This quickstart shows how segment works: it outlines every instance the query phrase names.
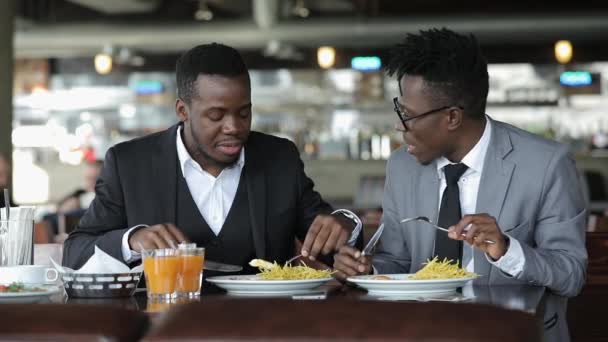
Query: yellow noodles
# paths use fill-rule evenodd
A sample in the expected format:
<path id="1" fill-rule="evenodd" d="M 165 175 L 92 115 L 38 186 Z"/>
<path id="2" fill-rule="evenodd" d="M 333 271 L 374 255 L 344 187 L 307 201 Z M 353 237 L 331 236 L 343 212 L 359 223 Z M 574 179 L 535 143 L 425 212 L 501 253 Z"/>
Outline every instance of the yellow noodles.
<path id="1" fill-rule="evenodd" d="M 465 278 L 477 275 L 474 273 L 468 272 L 464 269 L 458 266 L 458 263 L 452 260 L 445 259 L 439 262 L 437 256 L 431 260 L 426 262 L 424 267 L 408 279 L 422 280 L 433 279 L 442 279 Z"/>
<path id="2" fill-rule="evenodd" d="M 266 265 L 262 266 L 258 266 L 261 272 L 258 275 L 260 279 L 267 280 L 294 280 L 315 279 L 319 279 L 331 277 L 332 271 L 328 270 L 317 270 L 306 266 L 303 262 L 298 266 L 293 266 L 289 265 L 281 266 L 274 261 L 273 267 L 269 267 Z"/>

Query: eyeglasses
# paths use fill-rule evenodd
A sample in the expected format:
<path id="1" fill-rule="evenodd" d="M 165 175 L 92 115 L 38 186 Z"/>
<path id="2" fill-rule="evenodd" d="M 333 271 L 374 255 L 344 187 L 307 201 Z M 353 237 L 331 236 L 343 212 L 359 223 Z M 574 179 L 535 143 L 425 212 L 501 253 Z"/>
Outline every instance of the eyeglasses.
<path id="1" fill-rule="evenodd" d="M 403 131 L 408 131 L 409 129 L 406 123 L 409 121 L 428 115 L 439 112 L 443 110 L 448 109 L 454 107 L 464 109 L 464 107 L 451 105 L 447 106 L 443 106 L 439 108 L 433 109 L 418 115 L 413 116 L 409 116 L 403 112 L 400 108 L 399 102 L 397 97 L 394 97 L 393 100 L 394 106 L 394 110 L 398 116 L 404 127 Z"/>

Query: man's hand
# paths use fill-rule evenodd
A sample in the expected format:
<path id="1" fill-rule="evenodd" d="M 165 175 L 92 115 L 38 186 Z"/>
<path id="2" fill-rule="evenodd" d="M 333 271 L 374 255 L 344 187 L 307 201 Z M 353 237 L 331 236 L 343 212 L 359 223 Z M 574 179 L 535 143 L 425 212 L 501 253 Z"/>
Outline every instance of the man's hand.
<path id="1" fill-rule="evenodd" d="M 321 251 L 324 256 L 333 251 L 336 251 L 348 241 L 352 227 L 352 222 L 340 215 L 328 215 L 320 214 L 314 220 L 309 229 L 302 247 L 301 253 L 304 257 L 308 257 L 312 260 L 316 259 Z"/>
<path id="2" fill-rule="evenodd" d="M 334 271 L 335 269 L 334 277 L 341 281 L 345 281 L 347 277 L 363 274 L 369 274 L 371 271 L 371 257 L 362 256 L 360 251 L 352 247 L 346 245 L 341 247 L 338 254 L 334 256 Z"/>
<path id="3" fill-rule="evenodd" d="M 495 218 L 487 214 L 476 214 L 474 215 L 466 215 L 461 219 L 459 223 L 454 226 L 449 227 L 449 237 L 456 240 L 463 240 L 488 254 L 492 259 L 497 260 L 501 258 L 507 251 L 507 246 L 505 237 L 498 226 Z M 494 245 L 485 242 L 485 240 L 495 241 Z M 471 224 L 471 227 L 467 230 L 464 229 Z M 460 235 L 464 233 L 466 235 Z"/>
<path id="4" fill-rule="evenodd" d="M 128 241 L 131 249 L 141 253 L 142 247 L 147 250 L 165 248 L 173 248 L 179 244 L 179 243 L 188 242 L 188 240 L 180 230 L 173 224 L 169 223 L 165 223 L 143 228 L 137 230 L 130 236 Z"/>

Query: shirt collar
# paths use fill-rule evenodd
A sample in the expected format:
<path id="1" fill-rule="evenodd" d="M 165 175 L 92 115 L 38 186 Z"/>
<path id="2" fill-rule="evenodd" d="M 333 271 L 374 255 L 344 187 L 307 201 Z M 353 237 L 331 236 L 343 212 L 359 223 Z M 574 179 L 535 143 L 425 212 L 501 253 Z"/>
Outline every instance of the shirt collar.
<path id="1" fill-rule="evenodd" d="M 203 170 L 201 166 L 193 159 L 187 150 L 183 142 L 181 134 L 183 127 L 184 126 L 180 125 L 177 130 L 177 134 L 176 143 L 177 153 L 180 165 L 182 171 L 182 175 L 186 175 L 184 171 L 186 164 L 190 162 L 192 166 L 200 170 Z M 238 167 L 239 170 L 242 170 L 245 160 L 245 148 L 243 147 L 240 153 L 239 158 L 235 164 L 228 168 Z"/>
<path id="2" fill-rule="evenodd" d="M 477 172 L 482 172 L 483 165 L 488 148 L 492 132 L 492 127 L 489 119 L 486 118 L 486 122 L 483 133 L 480 139 L 477 143 L 463 158 L 461 162 L 465 164 L 470 169 Z M 443 156 L 438 159 L 436 164 L 438 172 L 442 173 L 442 169 L 447 165 L 453 163 Z"/>

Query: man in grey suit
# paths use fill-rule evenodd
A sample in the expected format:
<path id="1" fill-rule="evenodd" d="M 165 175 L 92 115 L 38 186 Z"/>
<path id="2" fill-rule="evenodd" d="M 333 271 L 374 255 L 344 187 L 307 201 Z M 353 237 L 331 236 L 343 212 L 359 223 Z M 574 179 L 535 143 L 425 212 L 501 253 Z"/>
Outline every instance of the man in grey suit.
<path id="1" fill-rule="evenodd" d="M 399 118 L 398 129 L 402 131 L 406 145 L 393 153 L 387 165 L 383 205 L 384 233 L 373 257 L 362 256 L 360 251 L 350 247 L 342 247 L 334 263 L 338 278 L 371 273 L 413 273 L 419 270 L 428 259 L 452 255 L 463 267 L 480 275 L 475 282 L 479 284 L 531 284 L 545 286 L 558 295 L 571 296 L 578 294 L 584 283 L 587 260 L 585 245 L 585 223 L 587 215 L 574 162 L 565 146 L 492 119 L 485 114 L 488 83 L 487 63 L 474 36 L 461 35 L 446 29 L 436 29 L 409 35 L 394 49 L 392 59 L 387 67 L 389 76 L 396 74 L 401 95 L 393 100 Z M 401 219 L 424 216 L 449 228 L 449 233 L 441 232 L 422 222 L 400 223 Z"/>

